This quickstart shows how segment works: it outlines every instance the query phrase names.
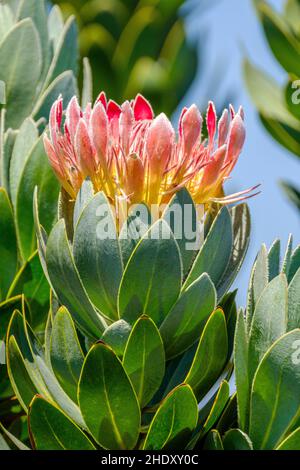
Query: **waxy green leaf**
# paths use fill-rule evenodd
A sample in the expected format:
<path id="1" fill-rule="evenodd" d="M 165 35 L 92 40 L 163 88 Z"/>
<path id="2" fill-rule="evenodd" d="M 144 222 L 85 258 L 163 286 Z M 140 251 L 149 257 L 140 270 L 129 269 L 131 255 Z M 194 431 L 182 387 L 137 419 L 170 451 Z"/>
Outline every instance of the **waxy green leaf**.
<path id="1" fill-rule="evenodd" d="M 299 416 L 300 408 L 299 384 L 300 378 L 299 358 L 300 330 L 297 329 L 282 336 L 269 348 L 262 360 L 255 375 L 252 390 L 250 409 L 250 420 L 249 435 L 253 443 L 254 449 L 273 449 L 278 445 Z"/>
<path id="2" fill-rule="evenodd" d="M 164 450 L 178 449 L 178 446 L 184 446 L 184 442 L 189 439 L 197 424 L 198 412 L 197 401 L 189 385 L 181 385 L 173 390 L 163 401 L 157 411 L 150 425 L 143 447 L 144 450 Z"/>
<path id="3" fill-rule="evenodd" d="M 80 408 L 86 424 L 95 439 L 103 448 L 116 450 L 133 449 L 136 445 L 139 433 L 140 421 L 140 411 L 136 395 L 128 377 L 120 361 L 111 349 L 103 343 L 98 343 L 91 348 L 85 360 L 82 371 L 79 386 L 79 400 Z"/>
<path id="4" fill-rule="evenodd" d="M 68 417 L 57 408 L 47 401 L 40 397 L 36 396 L 31 403 L 29 411 L 29 423 L 30 437 L 34 448 L 38 450 L 95 450 L 94 446 L 91 442 L 76 424 L 71 421 Z"/>
<path id="5" fill-rule="evenodd" d="M 202 333 L 192 364 L 184 382 L 191 386 L 198 400 L 199 399 L 203 398 L 218 378 L 222 371 L 227 359 L 228 345 L 226 322 L 224 314 L 221 309 L 217 309 L 212 313 L 207 322 Z"/>
<path id="6" fill-rule="evenodd" d="M 0 43 L 0 80 L 4 81 L 6 85 L 6 105 L 7 109 L 6 116 L 6 127 L 18 128 L 26 117 L 30 114 L 42 68 L 42 60 L 40 40 L 36 29 L 31 19 L 26 18 L 15 25 L 3 39 Z"/>
<path id="7" fill-rule="evenodd" d="M 239 429 L 230 429 L 230 430 L 226 432 L 223 438 L 223 442 L 224 450 L 242 450 L 246 451 L 253 450 L 253 447 L 250 439 L 249 436 Z"/>
<path id="8" fill-rule="evenodd" d="M 253 317 L 249 338 L 248 368 L 249 372 L 249 379 L 251 383 L 258 365 L 263 356 L 276 339 L 277 339 L 286 332 L 287 324 L 287 307 L 288 295 L 286 278 L 282 273 L 269 283 L 262 293 L 256 305 Z"/>
<path id="9" fill-rule="evenodd" d="M 105 325 L 91 303 L 82 284 L 75 266 L 67 237 L 65 228 L 64 221 L 60 220 L 55 226 L 50 234 L 47 245 L 46 252 L 46 259 L 48 272 L 53 289 L 56 293 L 61 303 L 67 307 L 77 324 L 87 335 L 97 339 L 101 336 L 105 329 Z"/>
<path id="10" fill-rule="evenodd" d="M 178 298 L 181 286 L 181 279 L 182 271 L 179 250 L 176 242 L 167 224 L 162 220 L 158 220 L 150 229 L 141 240 L 134 251 L 125 269 L 120 287 L 118 301 L 120 317 L 130 322 L 134 322 L 142 313 L 146 314 L 153 319 L 158 327 L 162 322 L 172 306 Z"/>
<path id="11" fill-rule="evenodd" d="M 225 315 L 221 309 L 216 309 L 211 315 L 207 321 L 199 341 L 196 353 L 189 371 L 184 382 L 191 386 L 197 398 L 200 399 L 208 392 L 210 388 L 215 382 L 221 373 L 226 362 L 228 347 L 228 342 Z"/>
<path id="12" fill-rule="evenodd" d="M 123 366 L 126 372 L 129 377 L 134 388 L 141 408 L 147 405 L 161 384 L 165 370 L 165 354 L 162 340 L 158 330 L 153 320 L 145 316 L 141 316 L 137 321 L 133 327 L 127 342 L 123 359 Z"/>
<path id="13" fill-rule="evenodd" d="M 0 188 L 0 257 L 1 261 L 0 266 L 0 296 L 1 300 L 5 299 L 10 286 L 15 276 L 17 268 L 18 262 L 17 242 L 14 221 L 13 211 L 7 194 L 4 188 Z"/>
<path id="14" fill-rule="evenodd" d="M 206 238 L 194 262 L 190 272 L 184 284 L 183 289 L 185 289 L 202 274 L 205 272 L 209 275 L 213 283 L 217 285 L 220 281 L 228 265 L 232 253 L 233 235 L 233 231 L 231 219 L 228 209 L 223 207 L 214 221 Z"/>
<path id="15" fill-rule="evenodd" d="M 50 344 L 50 356 L 52 368 L 54 373 L 62 387 L 65 391 L 76 404 L 77 400 L 77 389 L 84 358 L 83 354 L 72 318 L 66 308 L 61 307 L 56 314 L 53 321 Z"/>
<path id="16" fill-rule="evenodd" d="M 36 237 L 34 227 L 33 208 L 33 197 L 35 186 L 39 187 L 38 195 L 39 211 L 42 224 L 46 230 L 50 230 L 56 218 L 57 204 L 57 200 L 59 189 L 59 185 L 55 176 L 45 155 L 43 140 L 42 135 L 34 146 L 26 162 L 20 178 L 16 202 L 16 211 L 17 233 L 22 256 L 26 261 L 36 248 Z"/>
<path id="17" fill-rule="evenodd" d="M 205 324 L 209 316 L 216 307 L 216 290 L 208 275 L 204 273 L 185 290 L 181 294 L 177 301 L 168 314 L 160 327 L 160 333 L 164 342 L 166 354 L 169 359 L 184 352 L 194 343 L 198 340 Z"/>
<path id="18" fill-rule="evenodd" d="M 188 191 L 184 188 L 175 194 L 166 208 L 163 214 L 163 219 L 167 222 L 171 229 L 180 251 L 183 267 L 183 274 L 186 275 L 194 259 L 202 241 L 201 238 L 200 227 L 196 208 L 193 200 Z"/>
<path id="19" fill-rule="evenodd" d="M 114 217 L 109 203 L 104 193 L 99 192 L 92 199 L 83 210 L 78 220 L 75 231 L 73 245 L 74 260 L 82 282 L 93 304 L 106 316 L 113 319 L 117 319 L 117 296 L 123 270 L 120 247 L 118 241 Z"/>

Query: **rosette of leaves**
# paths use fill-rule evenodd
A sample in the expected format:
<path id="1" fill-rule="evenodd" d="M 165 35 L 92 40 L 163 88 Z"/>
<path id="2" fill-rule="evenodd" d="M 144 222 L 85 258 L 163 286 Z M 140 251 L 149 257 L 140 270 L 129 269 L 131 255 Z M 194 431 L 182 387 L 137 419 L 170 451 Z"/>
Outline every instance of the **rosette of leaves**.
<path id="1" fill-rule="evenodd" d="M 281 14 L 274 10 L 265 0 L 253 0 L 269 46 L 275 58 L 287 74 L 286 84 L 282 87 L 270 76 L 246 61 L 244 67 L 245 82 L 251 97 L 259 113 L 260 118 L 264 126 L 271 136 L 297 157 L 300 158 L 300 102 L 299 98 L 300 74 L 300 0 L 286 0 L 284 10 Z M 287 181 L 282 181 L 281 185 L 288 197 L 296 207 L 300 210 L 300 193 L 299 188 Z"/>
<path id="2" fill-rule="evenodd" d="M 191 241 L 178 236 L 170 215 L 175 204 L 181 206 L 189 204 L 192 208 L 192 220 L 197 220 L 196 209 L 188 192 L 184 189 L 177 193 L 166 208 L 161 218 L 153 222 L 141 217 L 142 209 L 132 212 L 118 233 L 110 204 L 103 193 L 93 194 L 91 184 L 86 180 L 77 197 L 67 233 L 65 218 L 60 219 L 48 236 L 39 221 L 37 191 L 35 195 L 35 216 L 40 257 L 47 277 L 55 294 L 48 319 L 45 337 L 41 340 L 34 334 L 27 320 L 27 308 L 24 301 L 21 310 L 16 310 L 10 322 L 7 337 L 7 360 L 10 379 L 15 393 L 27 414 L 31 446 L 37 449 L 181 449 L 193 447 L 198 440 L 198 432 L 205 436 L 222 415 L 229 401 L 229 380 L 231 376 L 234 331 L 237 313 L 233 293 L 226 293 L 242 263 L 249 241 L 250 222 L 247 205 L 241 205 L 229 210 L 225 206 L 208 226 L 200 249 L 188 251 L 186 243 Z M 110 235 L 107 239 L 96 236 L 104 217 Z"/>
<path id="3" fill-rule="evenodd" d="M 122 102 L 129 97 L 133 97 L 140 93 L 144 94 L 152 103 L 157 112 L 164 111 L 168 116 L 174 111 L 195 78 L 198 64 L 198 56 L 197 47 L 187 40 L 183 16 L 179 11 L 186 0 L 159 0 L 154 2 L 150 0 L 116 0 L 112 1 L 94 0 L 55 0 L 54 3 L 59 4 L 66 15 L 75 14 L 78 21 L 80 31 L 79 38 L 81 56 L 89 58 L 93 72 L 94 90 L 104 90 L 117 102 Z"/>
<path id="4" fill-rule="evenodd" d="M 59 8 L 55 6 L 47 16 L 44 0 L 0 1 L 0 197 L 0 315 L 1 319 L 0 332 L 1 348 L 5 339 L 7 324 L 14 308 L 20 308 L 21 294 L 25 294 L 30 323 L 36 332 L 43 331 L 49 307 L 49 287 L 42 270 L 36 248 L 36 241 L 32 209 L 34 188 L 38 183 L 41 190 L 39 194 L 40 216 L 46 229 L 50 230 L 57 216 L 57 200 L 59 188 L 45 154 L 41 134 L 47 122 L 52 101 L 61 93 L 68 101 L 77 91 L 75 75 L 77 70 L 77 33 L 74 17 L 64 23 Z M 0 397 L 0 416 L 7 415 L 7 408 L 11 409 L 15 406 L 11 398 L 12 391 L 7 379 L 6 367 L 2 364 L 0 368 L 1 376 Z M 7 419 L 11 420 L 14 414 L 10 412 Z"/>
<path id="5" fill-rule="evenodd" d="M 232 397 L 231 404 L 227 410 L 226 417 L 207 437 L 205 446 L 210 449 L 241 450 L 300 450 L 300 424 L 299 420 L 300 402 L 299 397 L 300 371 L 299 367 L 300 349 L 300 245 L 293 251 L 291 238 L 290 238 L 282 263 L 280 263 L 280 242 L 276 240 L 268 252 L 264 244 L 258 255 L 252 271 L 249 287 L 247 309 L 239 312 L 236 329 L 234 351 L 234 363 L 237 393 Z"/>

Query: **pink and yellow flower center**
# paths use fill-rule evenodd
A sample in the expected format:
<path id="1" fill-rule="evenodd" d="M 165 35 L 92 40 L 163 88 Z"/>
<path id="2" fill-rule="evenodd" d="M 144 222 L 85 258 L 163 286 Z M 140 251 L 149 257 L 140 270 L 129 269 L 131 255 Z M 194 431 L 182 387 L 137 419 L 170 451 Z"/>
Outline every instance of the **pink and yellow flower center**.
<path id="1" fill-rule="evenodd" d="M 52 106 L 49 125 L 50 137 L 44 136 L 45 149 L 51 164 L 61 184 L 74 200 L 85 178 L 90 177 L 96 192 L 103 190 L 113 203 L 119 198 L 126 200 L 130 204 L 144 202 L 149 205 L 167 203 L 178 189 L 186 186 L 196 203 L 209 203 L 215 201 L 221 203 L 232 203 L 244 198 L 254 188 L 231 196 L 221 197 L 223 184 L 230 175 L 238 159 L 245 140 L 245 127 L 242 107 L 236 114 L 232 107 L 224 111 L 218 123 L 214 104 L 210 102 L 207 110 L 206 121 L 208 139 L 202 140 L 203 119 L 199 110 L 195 105 L 183 109 L 180 117 L 177 137 L 173 127 L 169 120 L 163 113 L 155 118 L 151 106 L 143 96 L 139 95 L 131 102 L 127 101 L 120 106 L 112 100 L 108 102 L 103 91 L 92 108 L 90 104 L 82 111 L 76 98 L 72 98 L 66 110 L 64 119 L 62 97 L 58 99 Z"/>

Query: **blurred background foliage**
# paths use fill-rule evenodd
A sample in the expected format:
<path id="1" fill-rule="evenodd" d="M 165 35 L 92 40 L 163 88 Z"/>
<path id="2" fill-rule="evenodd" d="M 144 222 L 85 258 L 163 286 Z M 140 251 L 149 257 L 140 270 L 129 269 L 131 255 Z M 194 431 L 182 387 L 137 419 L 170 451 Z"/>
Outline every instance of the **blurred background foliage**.
<path id="1" fill-rule="evenodd" d="M 261 121 L 268 132 L 283 146 L 300 159 L 300 37 L 300 0 L 286 0 L 282 13 L 275 11 L 265 0 L 253 0 L 260 21 L 268 44 L 275 58 L 286 73 L 286 78 L 283 86 L 279 85 L 275 80 L 266 73 L 260 70 L 246 60 L 244 66 L 244 74 L 247 87 L 253 101 L 257 108 Z M 298 189 L 288 181 L 279 182 L 287 195 L 300 212 L 300 186 Z"/>
<path id="2" fill-rule="evenodd" d="M 119 102 L 132 98 L 139 92 L 144 94 L 151 102 L 156 112 L 163 111 L 169 115 L 174 111 L 195 78 L 198 65 L 198 54 L 197 45 L 187 40 L 184 24 L 184 19 L 180 11 L 185 0 L 56 0 L 52 3 L 59 4 L 64 16 L 75 15 L 79 28 L 79 42 L 81 57 L 88 57 L 92 68 L 94 97 L 102 90 L 106 90 L 109 97 Z"/>

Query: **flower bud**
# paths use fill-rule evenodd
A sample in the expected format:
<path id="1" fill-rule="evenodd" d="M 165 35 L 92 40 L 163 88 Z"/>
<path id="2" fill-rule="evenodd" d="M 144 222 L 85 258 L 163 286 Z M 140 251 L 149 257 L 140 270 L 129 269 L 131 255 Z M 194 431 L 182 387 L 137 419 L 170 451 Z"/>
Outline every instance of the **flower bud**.
<path id="1" fill-rule="evenodd" d="M 184 147 L 184 153 L 189 154 L 191 153 L 195 145 L 199 140 L 201 135 L 202 123 L 202 118 L 199 110 L 196 105 L 192 105 L 184 114 L 182 120 L 182 135 Z"/>
<path id="2" fill-rule="evenodd" d="M 96 164 L 94 154 L 89 135 L 87 125 L 84 119 L 81 118 L 78 125 L 75 136 L 75 149 L 76 155 L 84 176 L 91 175 L 95 174 L 96 168 Z"/>
<path id="3" fill-rule="evenodd" d="M 101 102 L 99 101 L 94 108 L 92 112 L 90 121 L 91 127 L 91 133 L 93 144 L 95 148 L 97 156 L 97 160 L 103 165 L 105 164 L 105 160 L 107 151 L 108 139 L 108 120 L 106 112 Z"/>

